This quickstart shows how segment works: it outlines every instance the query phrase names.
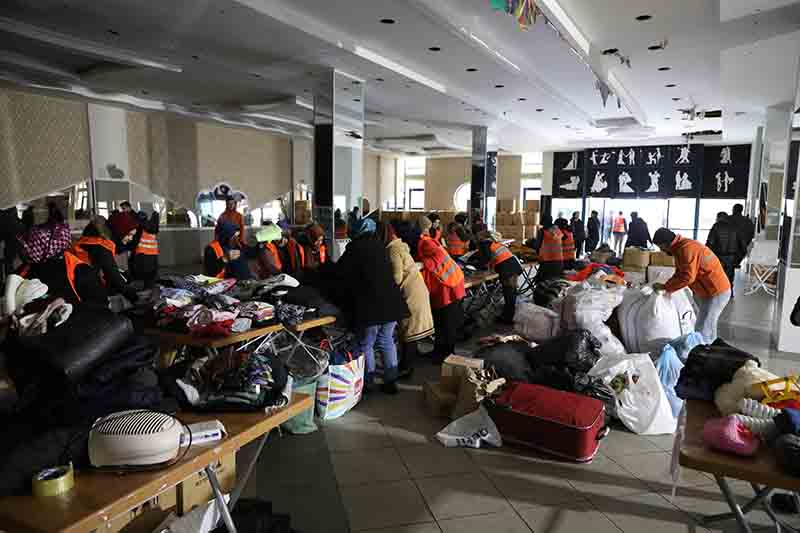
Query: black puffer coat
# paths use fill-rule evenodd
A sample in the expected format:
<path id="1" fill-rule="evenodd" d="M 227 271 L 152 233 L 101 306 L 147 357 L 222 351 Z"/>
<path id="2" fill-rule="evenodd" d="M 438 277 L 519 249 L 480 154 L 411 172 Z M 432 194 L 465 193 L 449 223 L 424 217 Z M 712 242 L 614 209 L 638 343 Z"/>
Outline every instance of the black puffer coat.
<path id="1" fill-rule="evenodd" d="M 706 245 L 723 261 L 738 263 L 747 254 L 747 245 L 744 235 L 737 229 L 735 225 L 726 220 L 715 222 L 709 234 Z"/>
<path id="2" fill-rule="evenodd" d="M 628 234 L 626 246 L 647 248 L 651 240 L 651 236 L 646 222 L 640 218 L 632 219 L 628 227 Z"/>

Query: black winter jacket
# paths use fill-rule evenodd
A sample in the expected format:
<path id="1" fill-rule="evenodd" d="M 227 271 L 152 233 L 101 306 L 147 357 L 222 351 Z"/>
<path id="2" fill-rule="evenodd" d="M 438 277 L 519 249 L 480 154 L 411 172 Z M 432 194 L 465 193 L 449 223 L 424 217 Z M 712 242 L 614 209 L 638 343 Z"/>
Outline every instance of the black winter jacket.
<path id="1" fill-rule="evenodd" d="M 580 218 L 576 220 L 572 220 L 571 223 L 573 233 L 575 241 L 586 241 L 586 229 L 584 223 Z"/>
<path id="2" fill-rule="evenodd" d="M 587 223 L 587 235 L 588 239 L 596 243 L 600 243 L 600 227 L 601 227 L 599 219 L 592 217 L 591 216 Z"/>
<path id="3" fill-rule="evenodd" d="M 742 234 L 737 230 L 736 226 L 728 221 L 719 221 L 714 224 L 709 234 L 706 245 L 723 261 L 728 261 L 732 260 L 737 263 L 746 255 L 747 249 L 747 244 Z"/>
<path id="4" fill-rule="evenodd" d="M 647 248 L 651 239 L 649 229 L 645 221 L 640 218 L 638 218 L 631 221 L 628 227 L 627 246 Z"/>

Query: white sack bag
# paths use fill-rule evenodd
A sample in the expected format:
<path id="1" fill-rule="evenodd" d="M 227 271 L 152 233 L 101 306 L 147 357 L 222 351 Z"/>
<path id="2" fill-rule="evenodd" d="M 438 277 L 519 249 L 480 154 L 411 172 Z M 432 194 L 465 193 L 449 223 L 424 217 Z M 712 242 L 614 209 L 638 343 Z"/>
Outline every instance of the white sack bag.
<path id="1" fill-rule="evenodd" d="M 484 406 L 479 406 L 478 410 L 459 418 L 448 425 L 437 434 L 436 438 L 446 447 L 457 447 L 480 448 L 484 445 L 502 447 L 502 439 L 498 429 L 486 410 Z"/>
<path id="2" fill-rule="evenodd" d="M 545 341 L 559 335 L 561 327 L 559 313 L 547 308 L 541 307 L 534 304 L 525 302 L 517 305 L 514 320 L 514 332 L 527 339 L 539 342 Z"/>
<path id="3" fill-rule="evenodd" d="M 689 296 L 683 291 L 670 294 L 654 291 L 651 287 L 647 286 L 640 289 L 630 289 L 625 292 L 623 300 L 617 311 L 623 341 L 629 353 L 659 353 L 665 344 L 685 334 L 692 332 L 696 318 Z"/>
<path id="4" fill-rule="evenodd" d="M 640 435 L 673 434 L 677 427 L 677 420 L 673 415 L 669 401 L 661 384 L 657 370 L 648 354 L 632 354 L 624 356 L 603 356 L 590 371 L 589 375 L 600 379 L 608 386 L 620 375 L 625 379 L 626 385 L 621 392 L 616 393 L 617 416 L 628 429 Z"/>
<path id="5" fill-rule="evenodd" d="M 588 282 L 584 282 L 569 290 L 563 301 L 561 311 L 561 320 L 562 330 L 566 332 L 582 329 L 589 329 L 591 324 L 603 323 L 609 319 L 615 309 L 622 303 L 625 292 L 625 288 L 621 286 L 607 287 L 595 286 Z"/>

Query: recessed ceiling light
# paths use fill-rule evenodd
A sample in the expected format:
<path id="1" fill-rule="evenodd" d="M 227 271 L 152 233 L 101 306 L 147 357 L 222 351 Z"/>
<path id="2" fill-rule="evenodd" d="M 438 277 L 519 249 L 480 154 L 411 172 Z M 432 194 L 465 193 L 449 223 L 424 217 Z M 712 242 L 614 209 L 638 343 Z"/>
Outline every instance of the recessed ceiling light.
<path id="1" fill-rule="evenodd" d="M 119 32 L 113 29 L 109 29 L 108 28 L 107 33 L 114 36 L 118 36 L 120 35 Z"/>
<path id="2" fill-rule="evenodd" d="M 675 101 L 679 101 L 682 99 L 679 97 L 673 97 L 672 100 Z"/>
<path id="3" fill-rule="evenodd" d="M 619 50 L 618 48 L 611 48 L 603 50 L 602 54 L 605 55 L 611 55 L 615 54 L 620 51 Z"/>
<path id="4" fill-rule="evenodd" d="M 471 67 L 466 69 L 466 72 L 477 72 L 478 70 L 478 68 Z"/>
<path id="5" fill-rule="evenodd" d="M 664 47 L 660 44 L 656 44 L 654 45 L 648 46 L 648 50 L 652 51 L 656 51 L 664 49 L 662 48 Z"/>
<path id="6" fill-rule="evenodd" d="M 664 120 L 667 121 L 671 120 L 671 117 L 665 117 Z"/>
<path id="7" fill-rule="evenodd" d="M 385 81 L 384 78 L 375 78 L 375 80 L 373 81 L 379 82 L 383 82 Z"/>
<path id="8" fill-rule="evenodd" d="M 542 112 L 545 110 L 542 108 L 538 108 L 537 107 L 536 112 Z"/>
<path id="9" fill-rule="evenodd" d="M 495 88 L 501 89 L 499 88 L 503 88 L 506 86 L 501 84 L 497 84 L 496 83 Z"/>
<path id="10" fill-rule="evenodd" d="M 671 67 L 665 66 L 663 66 L 658 68 L 658 71 L 667 71 L 671 70 Z"/>
<path id="11" fill-rule="evenodd" d="M 360 102 L 362 101 L 358 98 L 353 99 L 354 102 Z"/>
<path id="12" fill-rule="evenodd" d="M 441 51 L 441 47 L 437 46 L 431 46 L 433 47 L 429 47 L 429 51 L 436 52 L 437 52 Z"/>
<path id="13" fill-rule="evenodd" d="M 673 83 L 670 83 L 665 85 L 666 88 L 673 88 L 677 87 L 677 85 Z"/>
<path id="14" fill-rule="evenodd" d="M 360 85 L 361 83 L 361 81 L 357 80 L 352 80 L 352 84 L 355 85 Z"/>
<path id="15" fill-rule="evenodd" d="M 518 101 L 525 101 L 528 99 L 524 97 L 520 97 L 519 99 L 518 97 Z"/>
<path id="16" fill-rule="evenodd" d="M 636 18 L 637 21 L 647 21 L 652 19 L 652 16 L 647 14 L 642 15 L 638 16 Z"/>
<path id="17" fill-rule="evenodd" d="M 190 57 L 194 60 L 199 60 L 199 56 L 197 55 L 193 55 Z"/>
<path id="18" fill-rule="evenodd" d="M 552 120 L 554 121 L 558 121 L 559 119 L 559 117 L 553 117 Z"/>
<path id="19" fill-rule="evenodd" d="M 388 18 L 384 18 L 379 21 L 383 24 L 387 24 L 389 25 L 394 24 L 397 22 L 393 19 Z"/>

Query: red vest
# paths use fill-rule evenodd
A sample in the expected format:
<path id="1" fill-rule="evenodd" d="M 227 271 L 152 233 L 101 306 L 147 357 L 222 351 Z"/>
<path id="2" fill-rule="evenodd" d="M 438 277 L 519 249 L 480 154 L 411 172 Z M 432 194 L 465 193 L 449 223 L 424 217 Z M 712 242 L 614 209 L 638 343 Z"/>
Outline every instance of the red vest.
<path id="1" fill-rule="evenodd" d="M 573 233 L 569 231 L 564 231 L 563 233 L 564 235 L 561 246 L 562 250 L 562 261 L 570 261 L 575 260 L 576 256 L 576 248 Z"/>
<path id="2" fill-rule="evenodd" d="M 80 265 L 90 265 L 87 262 L 82 260 L 70 251 L 64 251 L 64 257 L 66 273 L 68 281 L 76 298 L 80 303 L 81 299 L 76 289 L 75 282 L 75 274 L 76 268 Z M 22 265 L 17 274 L 24 278 L 28 276 L 30 269 L 30 265 Z"/>
<path id="3" fill-rule="evenodd" d="M 625 218 L 621 216 L 616 216 L 613 221 L 612 232 L 615 233 L 625 233 L 626 231 L 625 226 L 626 228 L 626 223 Z"/>
<path id="4" fill-rule="evenodd" d="M 460 240 L 459 236 L 454 232 L 448 234 L 446 241 L 447 243 L 447 250 L 449 254 L 453 257 L 459 257 L 465 254 L 469 251 L 469 243 L 464 241 Z"/>

